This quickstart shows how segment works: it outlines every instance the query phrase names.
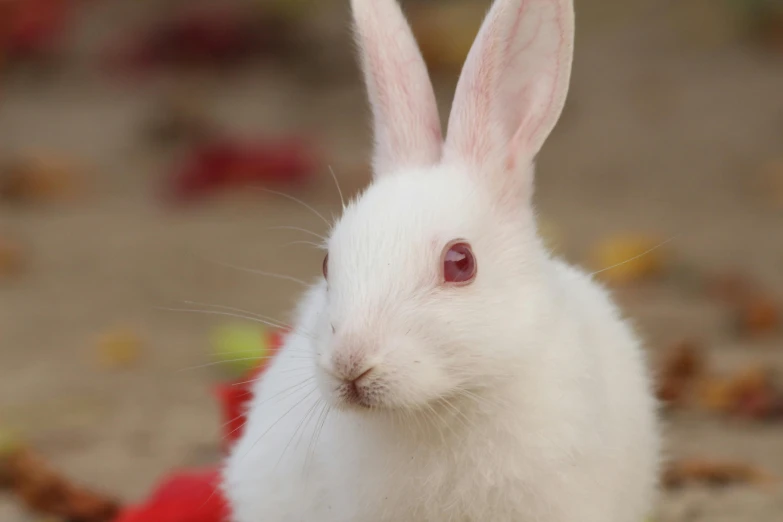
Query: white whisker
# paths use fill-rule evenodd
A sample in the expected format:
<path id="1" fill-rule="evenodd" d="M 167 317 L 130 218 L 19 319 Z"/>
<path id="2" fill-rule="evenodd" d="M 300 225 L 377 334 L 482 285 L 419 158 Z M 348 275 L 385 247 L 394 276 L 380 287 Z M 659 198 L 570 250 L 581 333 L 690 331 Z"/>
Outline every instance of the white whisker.
<path id="1" fill-rule="evenodd" d="M 157 309 L 165 311 L 181 313 L 199 313 L 209 315 L 227 316 L 254 322 L 279 329 L 279 325 L 255 317 L 221 311 L 213 310 L 194 309 L 184 308 L 154 307 Z M 297 331 L 298 335 L 302 333 L 301 331 Z M 308 339 L 313 337 L 305 335 Z"/>
<path id="2" fill-rule="evenodd" d="M 429 403 L 425 403 L 425 407 L 435 416 L 437 417 L 440 422 L 433 422 L 433 424 L 436 428 L 440 436 L 443 445 L 445 445 L 445 436 L 441 428 L 441 424 L 445 424 L 443 419 L 437 412 Z"/>
<path id="3" fill-rule="evenodd" d="M 444 398 L 440 401 L 451 410 L 459 420 L 465 429 L 470 429 L 472 424 L 470 420 L 465 413 L 456 406 L 450 402 L 447 398 Z"/>
<path id="4" fill-rule="evenodd" d="M 482 397 L 467 389 L 461 388 L 457 388 L 457 397 L 470 399 L 471 400 L 478 405 L 488 407 L 494 405 L 494 403 L 483 397 Z"/>
<path id="5" fill-rule="evenodd" d="M 295 429 L 286 445 L 282 451 L 275 466 L 279 465 L 288 448 L 293 441 L 297 434 L 301 429 L 300 437 L 297 443 L 297 447 L 301 440 L 301 436 L 306 430 L 306 426 L 311 418 L 314 412 L 317 407 L 321 403 L 320 398 L 305 412 L 301 420 Z"/>
<path id="6" fill-rule="evenodd" d="M 343 194 L 334 170 L 330 164 L 328 168 L 334 181 L 336 187 L 338 192 L 343 210 L 345 209 L 345 202 Z"/>
<path id="7" fill-rule="evenodd" d="M 233 418 L 221 424 L 221 425 L 218 430 L 222 430 L 232 423 L 242 418 L 246 415 L 245 413 L 241 413 Z M 233 430 L 228 434 L 232 434 L 235 430 Z"/>
<path id="8" fill-rule="evenodd" d="M 243 358 L 238 358 L 212 362 L 194 366 L 187 367 L 176 371 L 178 372 L 189 371 L 204 368 L 210 367 L 222 364 L 226 364 L 235 362 L 254 361 L 258 361 L 264 358 L 260 357 L 247 357 Z"/>
<path id="9" fill-rule="evenodd" d="M 298 240 L 300 241 L 295 241 L 284 244 L 279 248 L 286 248 L 289 246 L 302 244 L 312 246 L 321 250 L 326 250 L 326 246 L 323 244 L 310 241 L 302 240 Z"/>
<path id="10" fill-rule="evenodd" d="M 271 323 L 276 323 L 278 328 L 284 329 L 293 327 L 290 324 L 280 321 L 272 317 L 261 314 L 243 309 L 224 305 L 214 304 L 186 300 L 181 303 L 189 305 L 209 307 L 224 310 L 238 312 L 255 318 L 269 321 Z"/>
<path id="11" fill-rule="evenodd" d="M 326 401 L 322 401 L 324 405 L 319 415 L 311 441 L 307 449 L 303 470 L 306 471 L 308 464 L 315 455 L 315 452 L 320 435 L 326 422 L 328 416 L 331 411 L 331 406 Z"/>
<path id="12" fill-rule="evenodd" d="M 270 193 L 284 197 L 301 205 L 310 211 L 322 220 L 329 228 L 332 224 L 320 213 L 313 207 L 302 200 L 286 193 L 281 192 L 273 190 L 263 187 L 253 186 L 252 188 Z"/>
<path id="13" fill-rule="evenodd" d="M 280 374 L 285 374 L 290 373 L 295 370 L 302 372 L 306 372 L 311 373 L 313 369 L 309 368 L 296 368 L 292 369 L 281 371 L 276 372 Z M 239 386 L 243 385 L 250 384 L 256 381 L 258 377 L 246 381 L 231 383 L 231 386 Z"/>
<path id="14" fill-rule="evenodd" d="M 257 444 L 268 433 L 284 418 L 309 397 L 318 389 L 315 387 L 311 390 L 292 406 L 275 421 L 256 439 L 247 451 L 245 456 L 252 451 Z"/>
<path id="15" fill-rule="evenodd" d="M 631 258 L 616 264 L 599 270 L 591 273 L 590 276 L 593 276 L 612 269 L 620 266 L 626 263 L 633 261 L 642 257 L 663 246 L 680 236 L 676 235 L 671 237 L 657 245 Z"/>
<path id="16" fill-rule="evenodd" d="M 281 395 L 286 394 L 281 400 L 287 398 L 310 382 L 312 380 L 309 378 L 298 383 L 288 387 L 261 402 L 257 406 L 265 404 L 271 400 Z M 244 423 L 242 425 L 237 427 L 230 431 L 227 435 L 231 435 L 243 427 Z"/>
<path id="17" fill-rule="evenodd" d="M 291 226 L 276 226 L 272 227 L 267 227 L 267 229 L 272 230 L 291 230 L 298 231 L 312 235 L 319 238 L 325 242 L 328 241 L 326 237 L 313 231 L 299 227 Z"/>
<path id="18" fill-rule="evenodd" d="M 273 399 L 284 395 L 281 400 L 286 398 L 305 386 L 307 384 L 314 380 L 314 377 L 309 377 L 297 383 L 287 387 L 262 401 L 256 406 L 260 406 L 266 404 Z"/>
<path id="19" fill-rule="evenodd" d="M 307 282 L 301 279 L 292 276 L 254 269 L 217 261 L 211 261 L 213 263 L 223 267 L 267 277 L 290 281 L 298 283 L 303 286 L 308 286 Z"/>

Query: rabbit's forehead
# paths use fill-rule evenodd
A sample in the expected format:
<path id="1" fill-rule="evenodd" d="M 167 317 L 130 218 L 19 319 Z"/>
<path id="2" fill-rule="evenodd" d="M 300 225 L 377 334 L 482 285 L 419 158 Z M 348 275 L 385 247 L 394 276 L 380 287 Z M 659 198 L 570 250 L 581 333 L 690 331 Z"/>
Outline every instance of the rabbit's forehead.
<path id="1" fill-rule="evenodd" d="M 480 209 L 475 185 L 466 177 L 442 168 L 418 171 L 408 171 L 381 179 L 368 188 L 361 198 L 348 207 L 333 232 L 330 248 L 355 252 L 364 255 L 374 252 L 384 256 L 395 253 L 397 257 L 407 251 L 414 253 L 441 247 L 446 243 L 456 238 L 475 233 L 479 224 Z"/>

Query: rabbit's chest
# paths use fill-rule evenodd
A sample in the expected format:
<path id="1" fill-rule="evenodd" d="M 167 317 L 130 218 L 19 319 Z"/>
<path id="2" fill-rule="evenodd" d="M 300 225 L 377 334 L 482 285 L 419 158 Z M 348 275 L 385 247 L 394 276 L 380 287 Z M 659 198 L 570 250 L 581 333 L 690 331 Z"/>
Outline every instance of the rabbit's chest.
<path id="1" fill-rule="evenodd" d="M 356 467 L 343 465 L 335 468 L 331 490 L 332 496 L 352 514 L 351 521 L 431 521 L 450 520 L 464 522 L 537 520 L 546 509 L 545 490 L 552 490 L 548 477 L 555 479 L 551 472 L 527 473 L 524 468 L 542 470 L 545 464 L 534 457 L 523 457 L 519 451 L 502 455 L 479 451 L 458 452 L 423 448 L 418 449 L 391 447 L 382 452 L 375 451 L 356 457 Z M 353 450 L 361 453 L 361 448 L 354 446 Z"/>

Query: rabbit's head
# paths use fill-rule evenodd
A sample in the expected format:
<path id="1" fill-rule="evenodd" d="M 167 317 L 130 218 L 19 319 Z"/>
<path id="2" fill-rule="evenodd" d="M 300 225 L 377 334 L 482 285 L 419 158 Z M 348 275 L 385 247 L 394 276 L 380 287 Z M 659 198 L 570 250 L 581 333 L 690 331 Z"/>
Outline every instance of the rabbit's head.
<path id="1" fill-rule="evenodd" d="M 568 90 L 573 48 L 573 9 L 571 0 L 496 0 L 481 27 L 458 82 L 444 142 L 435 100 L 425 63 L 396 0 L 352 0 L 354 20 L 374 123 L 374 180 L 367 190 L 347 207 L 330 234 L 324 267 L 326 292 L 315 343 L 318 378 L 325 394 L 339 406 L 376 409 L 418 408 L 447 397 L 477 393 L 515 376 L 527 353 L 537 350 L 546 313 L 555 297 L 548 285 L 549 256 L 538 240 L 531 201 L 533 189 L 533 160 L 560 116 Z"/>

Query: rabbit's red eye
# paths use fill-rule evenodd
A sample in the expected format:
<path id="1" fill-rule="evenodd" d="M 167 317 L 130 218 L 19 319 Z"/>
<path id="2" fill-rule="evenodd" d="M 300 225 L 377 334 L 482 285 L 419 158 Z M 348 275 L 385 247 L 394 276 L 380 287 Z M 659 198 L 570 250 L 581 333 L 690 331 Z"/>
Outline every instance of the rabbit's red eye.
<path id="1" fill-rule="evenodd" d="M 462 242 L 458 242 L 447 246 L 443 260 L 443 278 L 446 283 L 465 284 L 472 282 L 475 277 L 477 270 L 476 260 L 471 248 L 467 243 Z"/>
<path id="2" fill-rule="evenodd" d="M 328 278 L 328 252 L 323 259 L 322 270 L 324 278 Z"/>

